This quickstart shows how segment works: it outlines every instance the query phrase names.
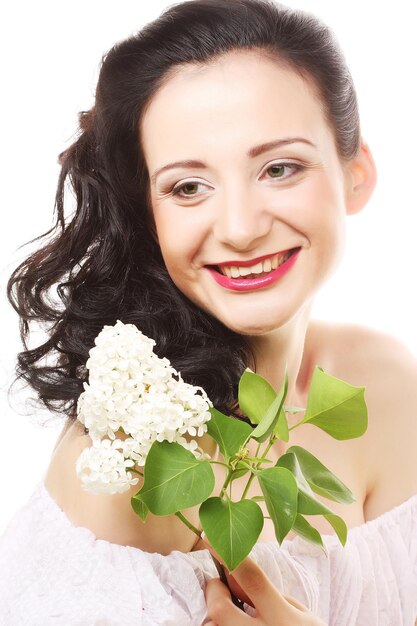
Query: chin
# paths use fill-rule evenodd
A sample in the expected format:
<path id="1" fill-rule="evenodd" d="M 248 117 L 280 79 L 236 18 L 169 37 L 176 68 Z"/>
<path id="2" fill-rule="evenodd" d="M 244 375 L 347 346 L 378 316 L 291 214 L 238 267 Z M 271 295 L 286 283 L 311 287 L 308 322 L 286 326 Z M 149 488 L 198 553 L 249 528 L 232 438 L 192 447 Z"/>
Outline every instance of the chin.
<path id="1" fill-rule="evenodd" d="M 227 320 L 221 319 L 222 323 L 232 331 L 238 334 L 248 336 L 260 336 L 268 334 L 280 329 L 281 328 L 286 325 L 291 318 L 289 317 L 284 319 L 274 320 L 269 319 L 268 321 L 264 320 L 256 319 L 252 321 L 247 319 L 240 322 L 233 320 Z"/>
<path id="2" fill-rule="evenodd" d="M 293 301 L 292 307 L 289 302 L 283 304 L 280 310 L 277 306 L 266 308 L 261 311 L 255 308 L 252 312 L 246 311 L 246 316 L 235 316 L 214 314 L 224 325 L 237 334 L 256 337 L 271 334 L 284 328 L 293 322 L 297 324 L 297 320 L 303 319 L 309 315 L 314 296 L 312 294 L 304 300 Z"/>

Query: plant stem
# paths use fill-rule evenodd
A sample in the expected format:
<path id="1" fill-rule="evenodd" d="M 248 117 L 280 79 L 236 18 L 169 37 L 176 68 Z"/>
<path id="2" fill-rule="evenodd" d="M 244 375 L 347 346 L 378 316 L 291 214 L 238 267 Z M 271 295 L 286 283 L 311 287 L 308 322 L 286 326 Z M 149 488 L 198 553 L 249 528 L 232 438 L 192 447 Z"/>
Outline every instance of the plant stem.
<path id="1" fill-rule="evenodd" d="M 219 461 L 209 460 L 209 463 L 212 464 L 219 464 L 227 468 L 229 468 L 229 465 L 225 463 Z"/>
<path id="2" fill-rule="evenodd" d="M 264 451 L 261 458 L 264 459 L 272 446 L 275 442 L 277 438 L 273 433 L 271 433 L 269 442 Z M 257 466 L 258 469 L 260 463 L 260 461 Z"/>
<path id="3" fill-rule="evenodd" d="M 241 498 L 242 500 L 245 499 L 246 496 L 250 486 L 256 474 L 252 473 L 251 474 L 246 485 L 243 493 Z"/>
<path id="4" fill-rule="evenodd" d="M 258 469 L 262 462 L 262 460 L 260 460 L 255 466 L 249 478 L 242 495 L 242 500 L 245 499 L 251 484 L 255 476 L 255 471 Z M 261 459 L 265 458 L 276 439 L 275 435 L 273 433 L 270 435 L 270 439 L 262 455 Z M 256 456 L 258 456 L 259 450 L 261 444 L 259 442 Z"/>
<path id="5" fill-rule="evenodd" d="M 229 470 L 223 485 L 221 491 L 219 495 L 220 498 L 224 498 L 223 497 L 230 482 L 232 478 L 234 471 L 235 470 Z"/>
<path id="6" fill-rule="evenodd" d="M 187 526 L 187 527 L 199 537 L 201 538 L 202 530 L 197 529 L 180 511 L 179 511 L 174 514 Z"/>
<path id="7" fill-rule="evenodd" d="M 229 590 L 233 604 L 239 608 L 240 610 L 244 611 L 244 605 L 243 601 L 234 594 L 229 585 L 228 580 L 225 573 L 224 567 L 210 551 L 210 555 L 218 572 L 219 577 L 222 582 Z"/>
<path id="8" fill-rule="evenodd" d="M 142 477 L 145 475 L 141 472 L 137 470 L 132 467 L 127 470 L 135 473 L 141 476 Z"/>

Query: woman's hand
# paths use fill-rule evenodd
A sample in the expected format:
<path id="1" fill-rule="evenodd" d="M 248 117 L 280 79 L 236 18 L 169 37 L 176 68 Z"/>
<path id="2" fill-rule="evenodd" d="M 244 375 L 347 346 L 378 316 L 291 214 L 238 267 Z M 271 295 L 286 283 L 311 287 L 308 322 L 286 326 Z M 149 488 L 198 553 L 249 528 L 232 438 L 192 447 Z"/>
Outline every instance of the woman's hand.
<path id="1" fill-rule="evenodd" d="M 232 603 L 230 593 L 226 586 L 217 578 L 209 581 L 206 588 L 206 599 L 210 621 L 204 626 L 327 626 L 322 620 L 316 617 L 302 605 L 295 600 L 281 594 L 275 587 L 257 564 L 248 557 L 234 570 L 233 575 L 227 576 L 230 587 L 237 596 L 253 606 L 256 610 L 256 614 L 252 617 L 244 613 Z"/>

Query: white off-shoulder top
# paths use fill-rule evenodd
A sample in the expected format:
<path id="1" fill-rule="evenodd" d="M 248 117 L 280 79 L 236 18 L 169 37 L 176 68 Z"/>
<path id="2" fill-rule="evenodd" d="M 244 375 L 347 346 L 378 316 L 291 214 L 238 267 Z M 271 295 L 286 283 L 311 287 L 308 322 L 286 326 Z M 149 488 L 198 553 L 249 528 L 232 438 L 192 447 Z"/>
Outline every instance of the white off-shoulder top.
<path id="1" fill-rule="evenodd" d="M 28 503 L 16 513 L 0 540 L 0 625 L 5 626 L 199 626 L 207 619 L 204 591 L 206 580 L 218 575 L 207 550 L 185 553 L 175 551 L 165 556 L 97 539 L 90 530 L 72 524 L 41 483 L 37 487 Z M 284 541 L 281 547 L 276 543 L 260 543 L 255 546 L 252 555 L 280 590 L 300 601 L 331 626 L 414 626 L 417 615 L 417 495 L 377 518 L 349 530 L 347 545 L 343 548 L 333 534 L 323 536 L 329 557 L 319 549 L 300 538 Z"/>

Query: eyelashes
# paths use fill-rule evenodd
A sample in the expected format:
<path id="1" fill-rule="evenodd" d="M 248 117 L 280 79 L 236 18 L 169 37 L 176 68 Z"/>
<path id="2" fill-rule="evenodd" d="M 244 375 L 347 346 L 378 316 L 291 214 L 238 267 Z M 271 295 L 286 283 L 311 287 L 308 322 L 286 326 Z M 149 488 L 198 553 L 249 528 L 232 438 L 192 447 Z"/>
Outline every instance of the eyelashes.
<path id="1" fill-rule="evenodd" d="M 265 169 L 265 173 L 274 170 L 275 174 L 271 176 L 268 176 L 269 180 L 274 181 L 286 181 L 294 176 L 298 173 L 306 169 L 306 166 L 299 163 L 287 162 L 275 162 L 277 163 L 272 163 Z M 190 180 L 181 184 L 174 186 L 169 193 L 169 196 L 176 196 L 182 199 L 186 199 L 198 197 L 200 193 L 180 193 L 187 189 L 189 190 L 200 186 L 208 188 L 211 186 L 197 180 Z M 284 173 L 290 169 L 290 173 Z"/>

